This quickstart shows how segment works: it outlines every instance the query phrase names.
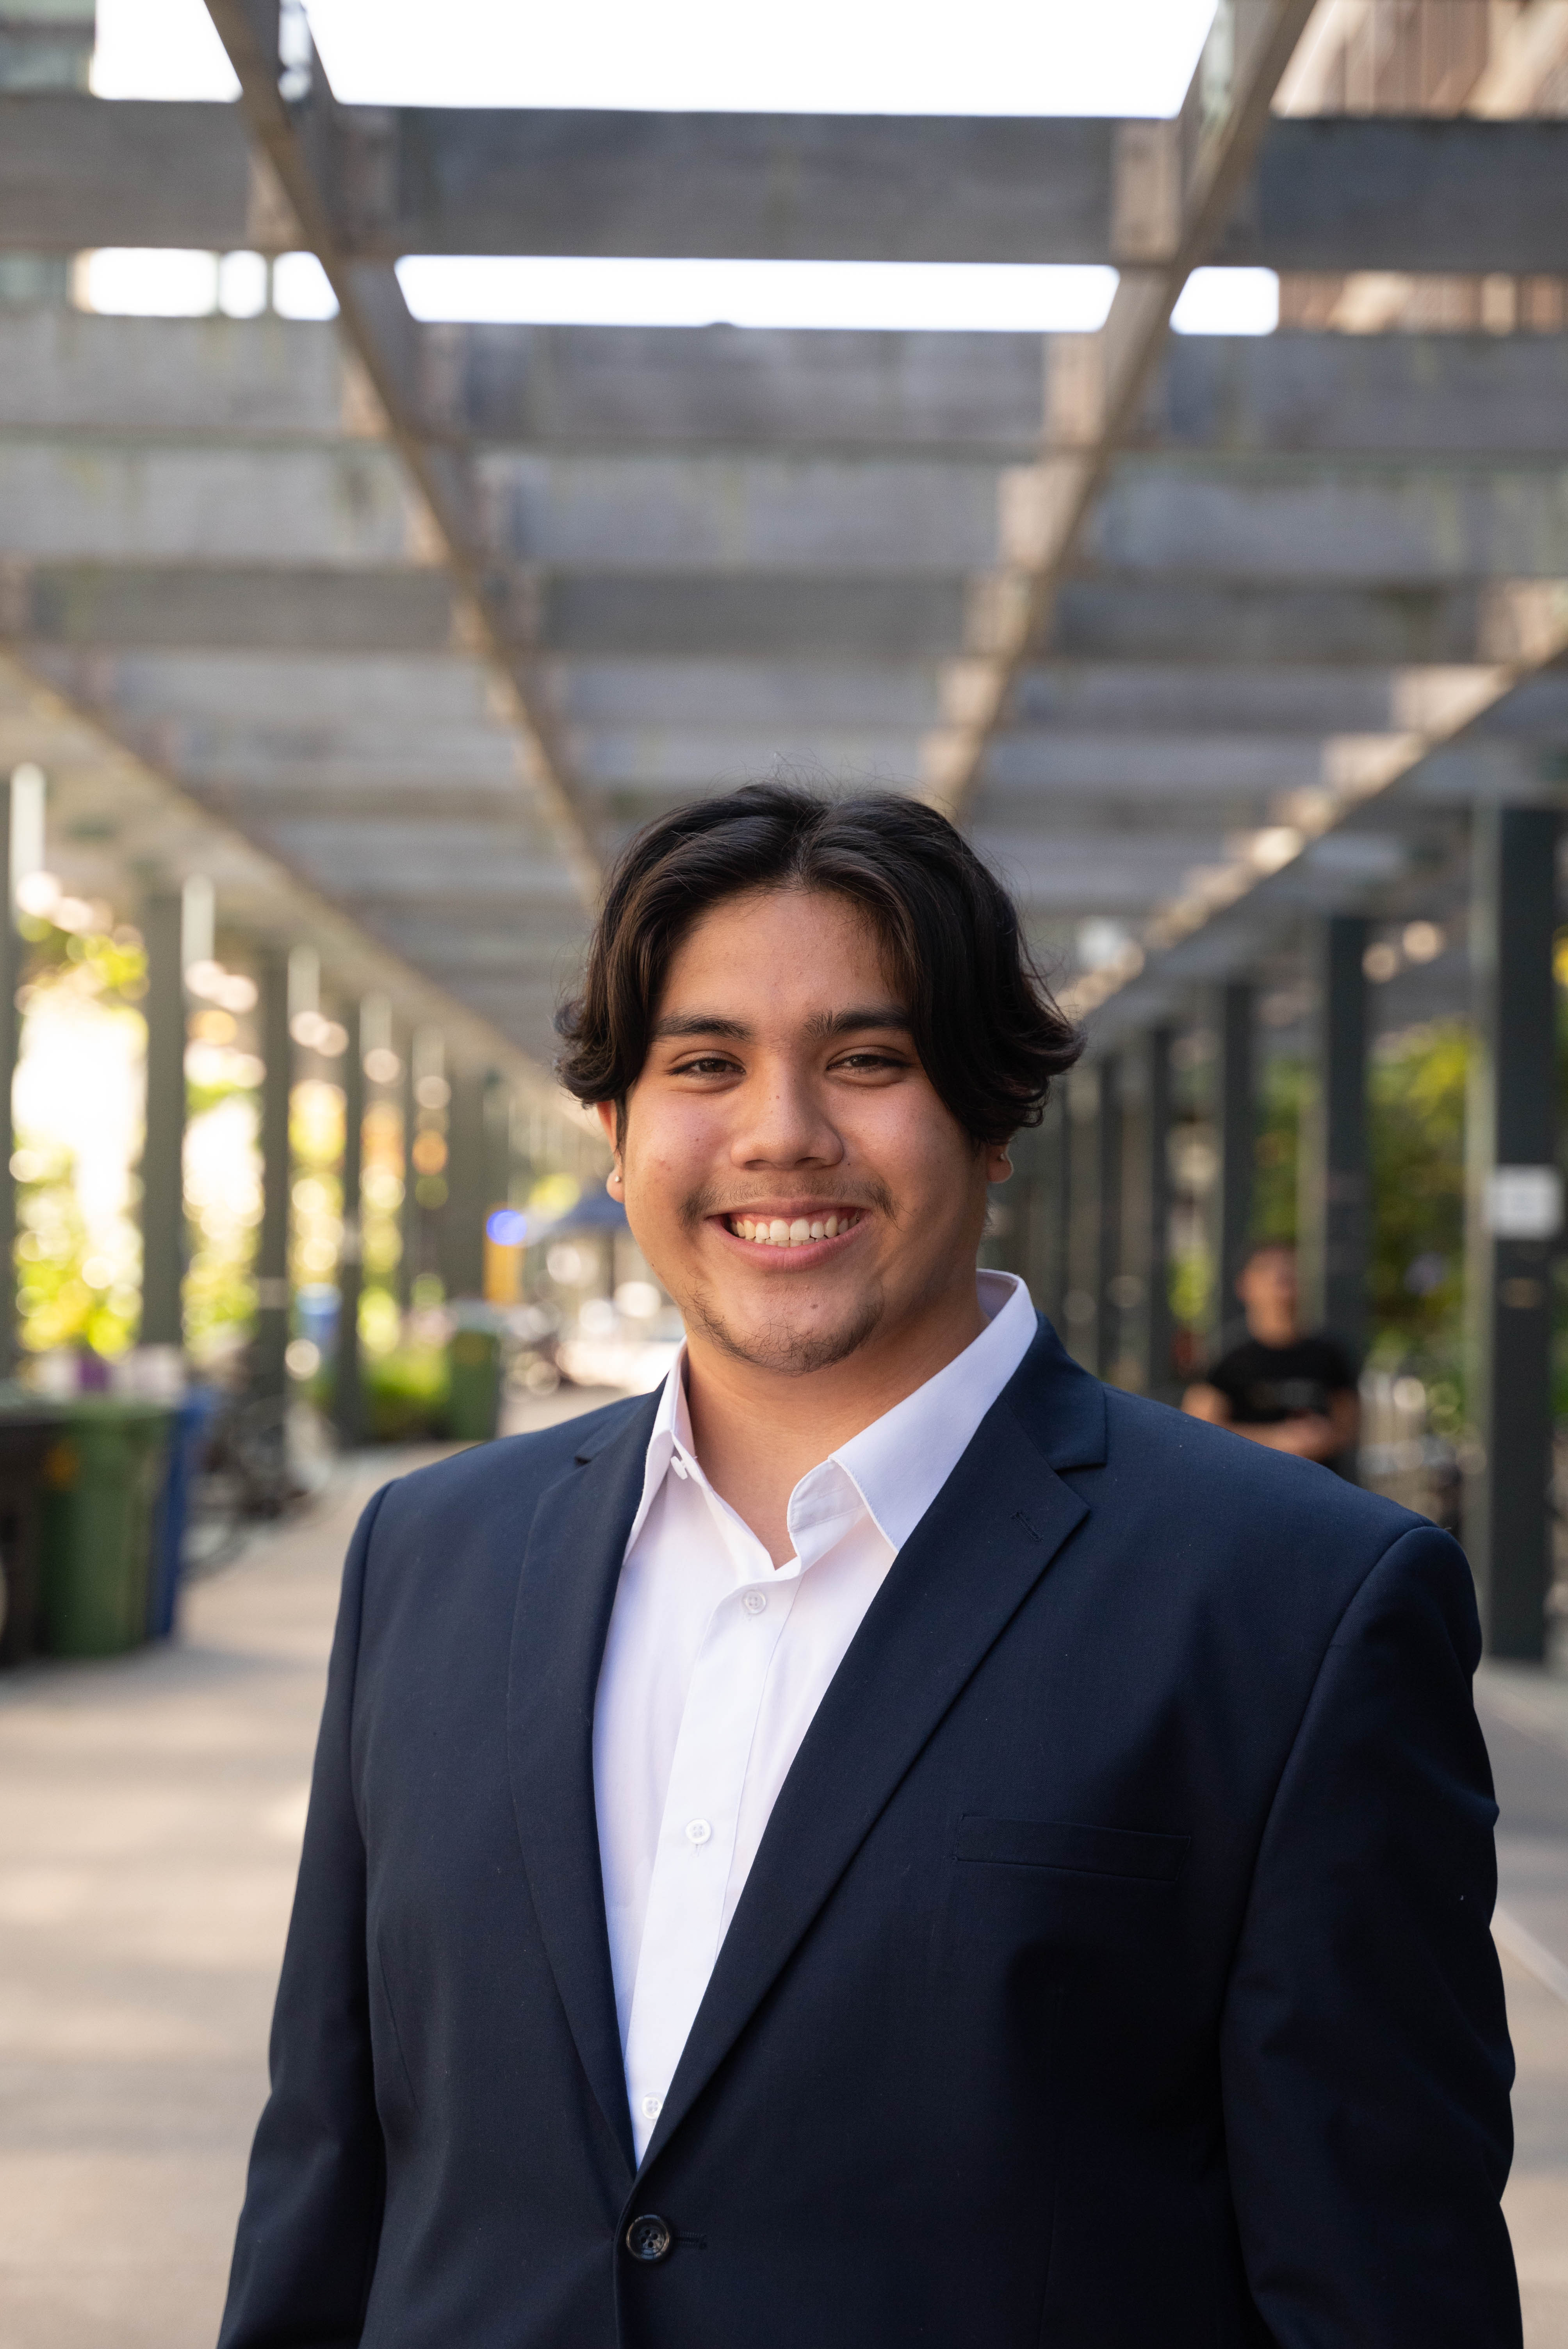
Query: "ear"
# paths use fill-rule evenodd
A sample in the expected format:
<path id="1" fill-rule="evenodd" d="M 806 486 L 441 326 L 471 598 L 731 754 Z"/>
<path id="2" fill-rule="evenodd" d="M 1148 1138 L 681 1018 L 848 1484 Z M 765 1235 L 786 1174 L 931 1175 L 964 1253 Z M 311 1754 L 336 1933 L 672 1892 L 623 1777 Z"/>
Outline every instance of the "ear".
<path id="1" fill-rule="evenodd" d="M 1009 1179 L 1014 1172 L 1007 1143 L 988 1145 L 986 1152 L 986 1179 L 988 1184 L 996 1184 Z"/>
<path id="2" fill-rule="evenodd" d="M 624 1182 L 617 1133 L 618 1123 L 617 1106 L 614 1102 L 594 1103 L 594 1112 L 615 1157 L 612 1172 L 606 1179 L 606 1189 L 618 1197 L 624 1189 Z"/>

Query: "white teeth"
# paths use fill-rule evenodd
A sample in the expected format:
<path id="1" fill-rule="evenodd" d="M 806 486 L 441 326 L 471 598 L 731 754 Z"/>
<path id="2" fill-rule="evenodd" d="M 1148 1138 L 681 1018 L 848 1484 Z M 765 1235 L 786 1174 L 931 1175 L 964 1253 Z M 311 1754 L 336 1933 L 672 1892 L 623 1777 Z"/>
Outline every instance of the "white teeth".
<path id="1" fill-rule="evenodd" d="M 796 1218 L 788 1222 L 780 1218 L 758 1220 L 738 1216 L 729 1218 L 731 1228 L 739 1237 L 760 1245 L 789 1247 L 839 1236 L 851 1228 L 854 1218 L 849 1216 L 830 1216 L 818 1219 Z"/>

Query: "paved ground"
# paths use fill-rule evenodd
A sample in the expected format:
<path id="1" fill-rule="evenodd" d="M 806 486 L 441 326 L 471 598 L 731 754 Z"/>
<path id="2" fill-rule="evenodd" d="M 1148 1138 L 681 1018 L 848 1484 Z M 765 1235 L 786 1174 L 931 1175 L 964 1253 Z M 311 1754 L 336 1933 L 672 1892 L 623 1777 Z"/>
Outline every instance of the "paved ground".
<path id="1" fill-rule="evenodd" d="M 264 2088 L 264 2036 L 289 1901 L 340 1557 L 357 1505 L 388 1470 L 385 1459 L 356 1473 L 329 1516 L 279 1539 L 192 1595 L 181 1645 L 103 1665 L 46 1669 L 0 1683 L 0 2349 L 211 2349 L 250 2133 Z M 1504 1956 L 1520 2057 L 1519 2160 L 1508 2203 L 1525 2282 L 1528 2349 L 1568 2349 L 1568 1687 L 1516 1671 L 1490 1673 L 1483 1694 L 1505 1804 L 1504 1894 L 1513 1934 L 1539 1971 Z M 1561 1996 L 1538 1978 L 1559 1966 Z"/>

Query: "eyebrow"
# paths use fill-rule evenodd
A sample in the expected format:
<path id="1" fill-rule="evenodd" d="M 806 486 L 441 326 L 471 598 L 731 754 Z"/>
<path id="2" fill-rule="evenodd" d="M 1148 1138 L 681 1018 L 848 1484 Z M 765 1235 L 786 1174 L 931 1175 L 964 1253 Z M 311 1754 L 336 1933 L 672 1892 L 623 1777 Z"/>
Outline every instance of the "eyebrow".
<path id="1" fill-rule="evenodd" d="M 886 1004 L 848 1008 L 836 1013 L 818 1013 L 807 1021 L 807 1033 L 824 1040 L 870 1030 L 893 1029 L 908 1033 L 911 1024 L 907 1012 L 899 1005 Z M 706 1037 L 721 1037 L 741 1041 L 750 1040 L 753 1031 L 747 1024 L 723 1015 L 695 1011 L 667 1015 L 657 1022 L 652 1033 L 655 1040 Z"/>

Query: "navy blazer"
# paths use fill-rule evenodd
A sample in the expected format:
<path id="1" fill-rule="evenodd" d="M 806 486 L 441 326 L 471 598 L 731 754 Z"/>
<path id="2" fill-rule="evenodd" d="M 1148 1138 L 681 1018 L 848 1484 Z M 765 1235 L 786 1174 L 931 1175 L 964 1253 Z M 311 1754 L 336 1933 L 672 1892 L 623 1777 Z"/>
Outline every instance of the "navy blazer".
<path id="1" fill-rule="evenodd" d="M 1045 1326 L 888 1576 L 822 1702 L 781 1792 L 642 2166 L 634 2171 L 601 1885 L 590 1751 L 595 1685 L 624 1549 L 642 1485 L 653 1398 L 459 1455 L 389 1485 L 367 1508 L 350 1554 L 273 2039 L 273 2091 L 256 2137 L 221 2349 L 1518 2349 L 1520 2309 L 1499 2200 L 1509 2162 L 1511 2054 L 1492 1940 L 1494 1801 L 1469 1685 L 1480 1644 L 1467 1561 L 1447 1536 L 1324 1471 L 1098 1383 Z"/>

